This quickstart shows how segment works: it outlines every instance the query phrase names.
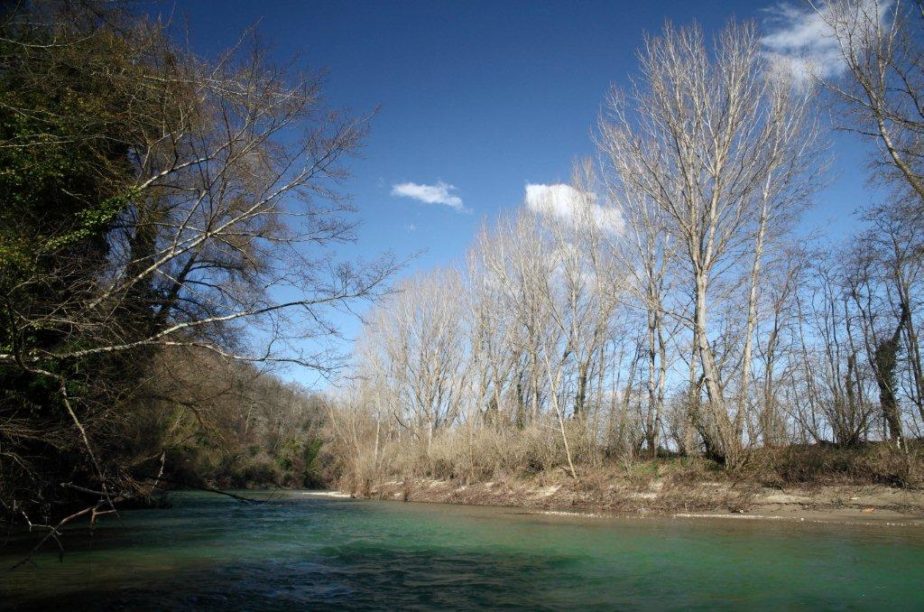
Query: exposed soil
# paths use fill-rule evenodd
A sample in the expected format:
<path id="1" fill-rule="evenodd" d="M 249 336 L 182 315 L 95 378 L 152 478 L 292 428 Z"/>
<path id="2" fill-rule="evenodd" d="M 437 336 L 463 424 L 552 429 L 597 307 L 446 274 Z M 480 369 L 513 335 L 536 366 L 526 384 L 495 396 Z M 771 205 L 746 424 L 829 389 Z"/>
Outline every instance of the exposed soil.
<path id="1" fill-rule="evenodd" d="M 527 479 L 519 478 L 466 484 L 458 481 L 423 479 L 394 480 L 370 487 L 364 498 L 420 502 L 519 507 L 542 512 L 597 515 L 672 516 L 680 518 L 729 518 L 875 524 L 924 527 L 924 490 L 895 488 L 884 485 L 824 485 L 772 488 L 754 482 L 708 481 L 683 482 L 673 477 L 637 479 L 601 474 L 576 481 L 559 472 Z"/>

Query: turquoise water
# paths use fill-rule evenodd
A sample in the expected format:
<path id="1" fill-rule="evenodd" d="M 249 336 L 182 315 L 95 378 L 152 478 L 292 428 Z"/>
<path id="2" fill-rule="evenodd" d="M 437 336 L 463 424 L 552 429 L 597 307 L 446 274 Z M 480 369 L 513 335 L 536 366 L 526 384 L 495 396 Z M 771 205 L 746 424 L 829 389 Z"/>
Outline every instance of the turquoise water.
<path id="1" fill-rule="evenodd" d="M 861 527 L 750 521 L 658 519 L 578 519 L 529 514 L 515 510 L 318 498 L 298 493 L 278 494 L 265 504 L 249 505 L 209 494 L 175 493 L 171 510 L 123 511 L 121 520 L 107 520 L 90 535 L 84 528 L 67 535 L 63 561 L 51 549 L 35 558 L 36 565 L 0 575 L 0 608 L 47 609 L 243 609 L 252 610 L 374 608 L 397 609 L 466 608 L 579 609 L 924 609 L 924 530 L 917 528 Z M 0 567 L 7 568 L 18 556 L 9 546 L 0 550 Z"/>

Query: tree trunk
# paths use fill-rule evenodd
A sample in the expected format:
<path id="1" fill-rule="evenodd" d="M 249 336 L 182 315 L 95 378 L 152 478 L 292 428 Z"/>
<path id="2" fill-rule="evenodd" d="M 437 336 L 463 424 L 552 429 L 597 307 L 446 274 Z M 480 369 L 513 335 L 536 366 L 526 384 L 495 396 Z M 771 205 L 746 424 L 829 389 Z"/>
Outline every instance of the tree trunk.
<path id="1" fill-rule="evenodd" d="M 899 440 L 902 436 L 902 426 L 897 397 L 895 391 L 897 384 L 895 375 L 901 336 L 910 314 L 908 308 L 903 307 L 897 326 L 891 337 L 878 343 L 875 348 L 873 356 L 873 369 L 880 395 L 880 405 L 882 413 L 888 428 L 888 437 L 894 442 Z"/>
<path id="2" fill-rule="evenodd" d="M 707 335 L 707 311 L 706 300 L 707 282 L 702 274 L 698 274 L 696 279 L 695 314 L 694 319 L 696 347 L 702 369 L 704 383 L 707 395 L 707 403 L 711 424 L 700 423 L 706 426 L 699 428 L 709 456 L 717 462 L 725 464 L 736 454 L 737 446 L 731 434 L 731 428 L 725 406 L 724 397 L 720 383 L 714 357 Z M 701 418 L 702 413 L 697 411 Z"/>
<path id="3" fill-rule="evenodd" d="M 655 306 L 649 300 L 648 313 L 648 349 L 647 353 L 648 359 L 648 378 L 647 382 L 648 398 L 648 411 L 646 416 L 645 435 L 647 447 L 652 458 L 657 456 L 657 428 L 658 406 L 658 392 L 656 378 L 657 359 L 658 355 L 656 340 L 656 335 L 658 324 L 658 314 L 655 310 Z"/>
<path id="4" fill-rule="evenodd" d="M 580 364 L 577 388 L 575 399 L 574 412 L 574 419 L 583 419 L 586 402 L 588 377 L 588 370 L 590 362 L 589 358 Z"/>

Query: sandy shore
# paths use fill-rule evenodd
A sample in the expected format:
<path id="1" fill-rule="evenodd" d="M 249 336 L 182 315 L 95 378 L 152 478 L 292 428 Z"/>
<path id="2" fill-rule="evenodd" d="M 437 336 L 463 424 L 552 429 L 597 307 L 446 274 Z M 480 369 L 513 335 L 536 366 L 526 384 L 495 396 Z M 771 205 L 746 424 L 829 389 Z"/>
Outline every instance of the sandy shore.
<path id="1" fill-rule="evenodd" d="M 335 498 L 350 498 L 355 497 L 349 493 L 340 491 L 332 491 L 310 490 L 308 491 L 300 491 L 299 493 L 304 496 L 314 497 Z"/>
<path id="2" fill-rule="evenodd" d="M 632 483 L 618 480 L 586 482 L 576 482 L 564 479 L 554 482 L 515 480 L 466 484 L 448 481 L 418 479 L 411 481 L 392 481 L 373 486 L 365 497 L 384 500 L 517 507 L 549 514 L 592 516 L 670 516 L 686 519 L 721 519 L 787 521 L 892 526 L 924 526 L 924 491 L 894 488 L 878 485 L 834 485 L 779 489 L 762 487 L 753 483 L 703 482 L 675 484 L 667 480 L 655 480 L 645 483 Z"/>

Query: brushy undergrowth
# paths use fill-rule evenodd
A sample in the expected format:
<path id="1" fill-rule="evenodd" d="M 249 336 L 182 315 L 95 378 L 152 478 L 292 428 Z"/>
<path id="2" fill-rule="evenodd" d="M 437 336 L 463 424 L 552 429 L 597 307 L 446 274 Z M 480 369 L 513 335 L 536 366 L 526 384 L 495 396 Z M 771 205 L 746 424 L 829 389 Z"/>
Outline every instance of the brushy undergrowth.
<path id="1" fill-rule="evenodd" d="M 642 486 L 655 480 L 682 486 L 719 481 L 778 488 L 819 485 L 882 485 L 905 488 L 924 487 L 924 440 L 907 441 L 899 447 L 884 442 L 868 443 L 853 448 L 821 444 L 752 449 L 740 467 L 732 471 L 702 456 L 679 456 L 663 450 L 656 459 L 647 457 L 637 449 L 615 440 L 602 440 L 587 433 L 587 428 L 578 423 L 567 423 L 566 432 L 578 478 L 592 488 L 594 478 L 617 479 Z M 325 478 L 333 485 L 363 495 L 379 483 L 417 479 L 445 480 L 466 484 L 514 479 L 536 479 L 541 483 L 570 477 L 565 445 L 556 423 L 549 421 L 522 427 L 481 427 L 469 429 L 464 426 L 437 433 L 429 443 L 409 437 L 372 440 L 356 437 L 349 446 L 334 437 L 324 448 Z"/>
<path id="2" fill-rule="evenodd" d="M 883 442 L 870 442 L 856 447 L 841 447 L 825 444 L 799 445 L 770 449 L 760 449 L 751 453 L 752 461 L 743 470 L 744 474 L 769 486 L 849 484 L 878 484 L 906 488 L 917 488 L 924 485 L 924 440 L 911 440 L 899 446 Z"/>

